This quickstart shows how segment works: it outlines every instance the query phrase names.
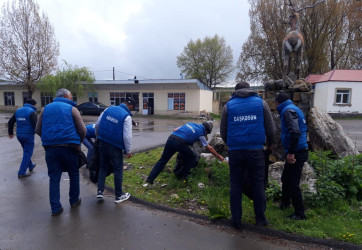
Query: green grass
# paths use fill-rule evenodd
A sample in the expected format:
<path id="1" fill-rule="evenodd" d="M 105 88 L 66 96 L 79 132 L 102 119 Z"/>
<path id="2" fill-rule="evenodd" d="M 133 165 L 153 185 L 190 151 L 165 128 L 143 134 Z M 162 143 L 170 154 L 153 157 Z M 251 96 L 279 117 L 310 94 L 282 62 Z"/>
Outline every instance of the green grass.
<path id="1" fill-rule="evenodd" d="M 162 154 L 163 148 L 159 148 L 142 153 L 136 154 L 129 159 L 124 160 L 132 165 L 124 171 L 123 182 L 123 189 L 132 195 L 150 202 L 164 205 L 175 208 L 184 209 L 191 212 L 207 216 L 211 219 L 222 218 L 230 218 L 229 192 L 229 171 L 227 163 L 221 163 L 216 160 L 208 164 L 202 159 L 186 181 L 176 179 L 172 171 L 175 164 L 176 157 L 174 156 L 155 180 L 155 184 L 146 188 L 141 186 L 154 165 Z M 359 201 L 353 207 L 342 201 L 338 201 L 326 208 L 307 208 L 306 213 L 308 220 L 304 221 L 295 221 L 285 218 L 293 212 L 292 208 L 281 211 L 278 206 L 278 203 L 268 200 L 267 205 L 266 216 L 271 224 L 268 227 L 286 232 L 309 236 L 317 238 L 332 239 L 358 244 L 362 244 L 362 219 L 360 209 L 362 205 Z M 243 223 L 255 224 L 253 205 L 253 201 L 243 195 Z M 106 185 L 113 186 L 113 174 L 107 178 Z M 199 188 L 198 183 L 203 183 L 205 188 Z"/>

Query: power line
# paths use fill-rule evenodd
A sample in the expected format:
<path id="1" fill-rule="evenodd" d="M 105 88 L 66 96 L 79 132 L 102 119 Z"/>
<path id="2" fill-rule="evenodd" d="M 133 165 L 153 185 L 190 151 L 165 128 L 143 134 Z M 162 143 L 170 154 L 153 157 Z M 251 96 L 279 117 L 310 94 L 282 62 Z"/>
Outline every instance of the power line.
<path id="1" fill-rule="evenodd" d="M 123 74 L 130 76 L 136 76 L 137 78 L 139 77 L 144 79 L 145 80 L 150 79 L 152 78 L 141 76 L 142 75 L 133 74 L 125 72 L 119 71 L 120 70 L 115 70 L 115 72 Z M 113 72 L 113 70 L 89 70 L 94 73 L 97 72 Z"/>

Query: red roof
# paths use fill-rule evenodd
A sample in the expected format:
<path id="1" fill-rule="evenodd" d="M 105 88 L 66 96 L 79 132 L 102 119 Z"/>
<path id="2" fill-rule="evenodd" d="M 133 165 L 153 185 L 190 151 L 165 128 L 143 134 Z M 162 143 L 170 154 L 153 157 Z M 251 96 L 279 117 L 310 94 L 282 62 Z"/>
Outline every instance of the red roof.
<path id="1" fill-rule="evenodd" d="M 311 74 L 306 77 L 305 81 L 314 84 L 321 82 L 333 81 L 354 82 L 362 82 L 362 70 L 333 70 L 323 74 Z"/>

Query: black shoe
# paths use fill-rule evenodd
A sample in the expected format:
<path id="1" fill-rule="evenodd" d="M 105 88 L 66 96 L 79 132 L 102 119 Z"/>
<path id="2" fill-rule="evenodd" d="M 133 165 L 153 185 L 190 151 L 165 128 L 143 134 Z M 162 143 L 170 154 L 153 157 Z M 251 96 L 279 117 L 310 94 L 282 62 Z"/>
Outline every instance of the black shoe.
<path id="1" fill-rule="evenodd" d="M 242 227 L 241 223 L 237 223 L 232 220 L 232 218 L 229 219 L 231 220 L 229 220 L 233 228 L 237 230 L 240 230 Z"/>
<path id="2" fill-rule="evenodd" d="M 286 217 L 292 220 L 306 220 L 307 219 L 305 215 L 301 216 L 293 214 L 289 216 Z"/>
<path id="3" fill-rule="evenodd" d="M 31 173 L 36 166 L 36 164 L 34 164 L 32 168 L 29 168 L 29 170 Z"/>
<path id="4" fill-rule="evenodd" d="M 31 174 L 22 174 L 18 175 L 18 178 L 22 178 L 31 176 Z"/>
<path id="5" fill-rule="evenodd" d="M 147 178 L 145 182 L 151 184 L 153 184 L 153 181 L 152 181 Z"/>
<path id="6" fill-rule="evenodd" d="M 60 215 L 63 211 L 63 207 L 61 207 L 58 212 L 52 213 L 52 216 L 56 216 Z"/>
<path id="7" fill-rule="evenodd" d="M 99 190 L 98 189 L 97 196 L 96 195 L 97 199 L 103 199 L 103 192 Z"/>
<path id="8" fill-rule="evenodd" d="M 76 207 L 80 205 L 81 203 L 81 198 L 79 198 L 77 202 L 73 204 L 71 204 L 71 207 Z"/>
<path id="9" fill-rule="evenodd" d="M 257 221 L 256 226 L 264 227 L 268 225 L 270 223 L 266 220 L 262 222 L 258 222 Z"/>

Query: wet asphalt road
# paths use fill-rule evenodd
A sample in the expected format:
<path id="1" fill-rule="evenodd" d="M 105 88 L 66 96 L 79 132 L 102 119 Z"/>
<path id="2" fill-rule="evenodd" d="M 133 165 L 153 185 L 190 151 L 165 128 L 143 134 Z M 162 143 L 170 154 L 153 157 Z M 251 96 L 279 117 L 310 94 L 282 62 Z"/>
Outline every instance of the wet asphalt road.
<path id="1" fill-rule="evenodd" d="M 71 208 L 68 201 L 68 194 L 69 182 L 67 174 L 62 174 L 61 187 L 61 201 L 64 208 L 64 213 L 56 217 L 51 216 L 48 194 L 48 178 L 43 149 L 41 145 L 40 138 L 36 136 L 33 160 L 37 165 L 31 177 L 21 179 L 17 179 L 17 172 L 22 156 L 22 149 L 16 138 L 11 140 L 3 134 L 0 138 L 1 149 L 0 154 L 0 249 L 241 249 L 283 249 L 283 240 L 266 241 L 256 234 L 249 233 L 245 234 L 231 229 L 223 230 L 219 227 L 203 225 L 205 221 L 198 223 L 187 217 L 159 211 L 127 201 L 120 204 L 115 204 L 113 193 L 107 193 L 103 203 L 98 203 L 95 197 L 96 193 L 96 186 L 82 176 L 80 184 L 82 203 L 79 207 Z M 149 122 L 140 121 L 140 128 L 134 132 L 134 147 L 141 150 L 164 143 L 173 128 L 186 122 L 179 120 L 170 124 L 154 122 L 152 130 Z M 4 114 L 0 114 L 0 121 L 8 118 L 4 118 Z M 89 118 L 85 117 L 86 123 Z"/>
<path id="2" fill-rule="evenodd" d="M 74 209 L 69 206 L 68 197 L 69 180 L 67 174 L 63 174 L 61 182 L 61 199 L 64 209 L 64 213 L 57 217 L 51 217 L 48 194 L 48 178 L 43 149 L 41 145 L 40 138 L 36 135 L 36 145 L 32 161 L 38 164 L 30 178 L 17 179 L 17 172 L 22 156 L 22 149 L 16 138 L 10 140 L 4 133 L 4 128 L 0 127 L 1 134 L 0 139 L 0 249 L 283 249 L 302 248 L 310 246 L 272 237 L 268 237 L 250 232 L 236 231 L 228 227 L 224 228 L 188 217 L 151 209 L 129 201 L 119 204 L 114 203 L 113 193 L 107 193 L 103 203 L 98 203 L 95 198 L 96 186 L 81 176 L 81 192 L 82 204 Z M 140 151 L 155 146 L 164 144 L 172 129 L 186 122 L 186 120 L 169 121 L 165 120 L 149 120 L 144 118 L 134 119 L 139 122 L 139 127 L 134 130 L 133 139 L 133 145 L 134 151 Z M 11 116 L 4 114 L 0 114 L 0 124 Z M 96 117 L 84 117 L 85 123 L 91 123 Z M 216 123 L 214 131 L 219 131 Z M 312 246 L 317 250 L 321 247 Z"/>

